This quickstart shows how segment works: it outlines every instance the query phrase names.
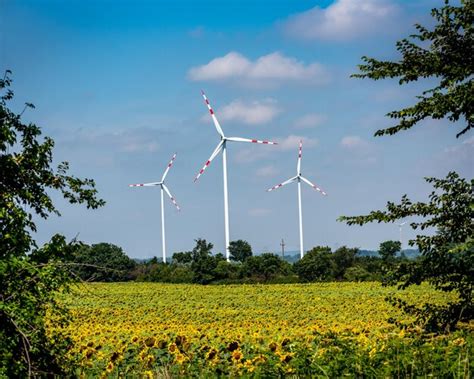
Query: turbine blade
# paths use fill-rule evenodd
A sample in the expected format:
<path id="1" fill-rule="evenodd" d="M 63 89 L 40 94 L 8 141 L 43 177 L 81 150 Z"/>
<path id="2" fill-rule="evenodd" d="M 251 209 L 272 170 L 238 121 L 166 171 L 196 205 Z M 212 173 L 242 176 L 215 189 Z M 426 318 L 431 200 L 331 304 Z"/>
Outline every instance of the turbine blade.
<path id="1" fill-rule="evenodd" d="M 302 150 L 302 140 L 300 140 L 299 145 L 299 149 L 297 165 L 297 174 L 299 175 L 301 172 L 301 168 Z"/>
<path id="2" fill-rule="evenodd" d="M 237 142 L 246 142 L 264 144 L 275 145 L 279 144 L 276 142 L 261 140 L 252 139 L 237 137 L 227 137 L 226 139 L 230 141 Z"/>
<path id="3" fill-rule="evenodd" d="M 165 191 L 171 200 L 172 202 L 176 207 L 179 212 L 180 210 L 180 208 L 175 199 L 171 194 L 169 190 L 165 184 L 162 185 L 162 186 Z"/>
<path id="4" fill-rule="evenodd" d="M 325 196 L 328 194 L 324 191 L 318 186 L 312 183 L 307 179 L 301 176 L 300 175 L 301 180 L 302 180 L 312 187 L 316 190 L 320 192 L 320 193 Z"/>
<path id="5" fill-rule="evenodd" d="M 224 134 L 222 129 L 219 123 L 211 106 L 210 103 L 205 94 L 204 91 L 201 90 L 202 95 L 206 104 L 208 108 L 212 119 L 214 123 L 215 127 L 217 131 L 221 137 L 224 137 Z"/>
<path id="6" fill-rule="evenodd" d="M 214 158 L 215 158 L 222 148 L 223 144 L 224 144 L 224 140 L 221 140 L 219 144 L 217 146 L 210 157 L 204 165 L 197 175 L 194 180 L 195 183 L 210 164 Z"/>
<path id="7" fill-rule="evenodd" d="M 130 184 L 129 187 L 135 187 L 152 186 L 157 186 L 161 184 L 161 182 L 154 182 L 150 183 L 144 183 L 134 184 Z"/>
<path id="8" fill-rule="evenodd" d="M 294 182 L 297 177 L 293 177 L 283 182 L 268 189 L 267 188 L 267 192 L 269 192 L 276 189 L 281 188 L 283 186 L 291 183 Z"/>
<path id="9" fill-rule="evenodd" d="M 175 153 L 172 157 L 165 170 L 161 179 L 162 183 L 163 182 L 167 175 L 176 157 L 177 153 Z"/>

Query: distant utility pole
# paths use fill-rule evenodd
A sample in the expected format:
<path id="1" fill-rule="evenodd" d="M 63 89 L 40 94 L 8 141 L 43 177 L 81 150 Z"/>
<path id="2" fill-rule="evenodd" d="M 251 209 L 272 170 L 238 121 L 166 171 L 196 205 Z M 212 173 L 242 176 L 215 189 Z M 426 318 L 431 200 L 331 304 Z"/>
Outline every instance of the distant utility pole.
<path id="1" fill-rule="evenodd" d="M 282 249 L 282 256 L 284 259 L 284 255 L 285 249 L 284 251 L 285 247 L 285 244 L 284 239 L 282 239 L 280 245 Z"/>

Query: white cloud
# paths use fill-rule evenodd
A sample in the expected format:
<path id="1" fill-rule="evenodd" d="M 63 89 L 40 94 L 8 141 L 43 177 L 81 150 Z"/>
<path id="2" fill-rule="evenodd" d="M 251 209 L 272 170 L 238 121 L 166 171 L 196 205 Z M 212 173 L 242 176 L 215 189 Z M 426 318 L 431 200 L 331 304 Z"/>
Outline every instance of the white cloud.
<path id="1" fill-rule="evenodd" d="M 472 177 L 474 173 L 473 157 L 474 155 L 474 135 L 461 141 L 456 140 L 456 144 L 444 147 L 444 149 L 438 151 L 428 159 L 421 163 L 423 164 L 422 169 L 424 173 L 429 172 L 429 176 L 444 176 L 449 171 L 456 171 L 465 177 Z"/>
<path id="2" fill-rule="evenodd" d="M 330 40 L 351 40 L 363 36 L 387 32 L 397 25 L 397 20 L 399 13 L 399 7 L 388 0 L 337 0 L 326 8 L 321 8 L 317 6 L 307 11 L 291 16 L 283 25 L 284 31 L 288 34 L 300 38 L 307 39 Z"/>
<path id="3" fill-rule="evenodd" d="M 250 78 L 256 79 L 285 80 L 310 80 L 314 79 L 322 74 L 324 70 L 320 64 L 314 63 L 306 66 L 301 62 L 296 60 L 295 58 L 287 57 L 277 52 L 260 57 L 252 66 L 248 73 Z"/>
<path id="4" fill-rule="evenodd" d="M 373 166 L 378 161 L 376 152 L 371 144 L 359 136 L 346 136 L 341 139 L 340 145 L 344 151 L 340 159 L 346 162 L 351 165 L 364 166 Z"/>
<path id="5" fill-rule="evenodd" d="M 255 209 L 250 209 L 248 212 L 250 216 L 258 217 L 263 216 L 265 216 L 271 213 L 271 211 L 270 209 L 262 208 L 253 208 Z"/>
<path id="6" fill-rule="evenodd" d="M 281 112 L 275 105 L 275 101 L 271 100 L 262 101 L 255 101 L 250 103 L 246 103 L 238 99 L 235 100 L 218 111 L 218 116 L 219 120 L 240 121 L 246 124 L 251 125 L 263 124 L 272 120 Z"/>
<path id="7" fill-rule="evenodd" d="M 472 137 L 471 137 L 463 141 L 462 144 L 472 146 L 470 147 L 474 147 L 474 136 Z"/>
<path id="8" fill-rule="evenodd" d="M 248 148 L 243 148 L 237 151 L 234 157 L 235 162 L 240 163 L 248 163 L 258 161 L 267 157 L 272 152 L 268 150 L 275 150 L 276 146 L 267 145 L 260 148 L 256 147 Z"/>
<path id="9" fill-rule="evenodd" d="M 205 65 L 192 68 L 189 70 L 188 75 L 190 79 L 196 81 L 215 80 L 226 79 L 234 77 L 244 76 L 251 65 L 251 63 L 247 58 L 236 52 L 231 52 L 223 57 L 215 58 Z"/>
<path id="10" fill-rule="evenodd" d="M 460 154 L 471 153 L 474 148 L 474 136 L 468 138 L 459 144 L 453 146 L 447 147 L 444 150 L 445 153 L 452 154 Z"/>
<path id="11" fill-rule="evenodd" d="M 154 141 L 143 140 L 139 138 L 131 138 L 124 142 L 121 147 L 121 151 L 129 153 L 142 152 L 154 152 L 158 151 L 159 147 L 158 143 Z"/>
<path id="12" fill-rule="evenodd" d="M 218 81 L 227 80 L 236 81 L 240 84 L 251 86 L 272 85 L 283 82 L 302 82 L 308 84 L 324 84 L 328 82 L 329 76 L 326 70 L 321 64 L 317 63 L 306 64 L 291 57 L 287 57 L 280 53 L 276 52 L 260 57 L 256 61 L 252 61 L 239 53 L 235 52 L 231 52 L 224 56 L 216 58 L 204 65 L 191 68 L 188 73 L 188 77 L 192 80 L 197 81 L 207 81 L 211 80 Z"/>
<path id="13" fill-rule="evenodd" d="M 131 153 L 143 152 L 152 153 L 158 151 L 159 147 L 155 134 L 152 130 L 142 129 L 142 130 L 119 132 L 114 132 L 108 135 L 95 136 L 96 141 L 102 141 L 106 138 L 109 138 L 108 144 L 110 145 L 120 152 Z"/>
<path id="14" fill-rule="evenodd" d="M 308 147 L 312 147 L 317 145 L 318 144 L 318 140 L 302 136 L 295 135 L 291 135 L 283 139 L 277 139 L 278 144 L 277 147 L 282 151 L 295 150 L 295 152 L 298 148 L 300 140 L 303 142 L 303 149 Z"/>
<path id="15" fill-rule="evenodd" d="M 358 136 L 347 136 L 343 137 L 340 143 L 343 148 L 351 150 L 358 149 L 363 149 L 368 148 L 369 144 L 369 143 L 360 137 Z"/>
<path id="16" fill-rule="evenodd" d="M 276 175 L 279 171 L 275 166 L 271 165 L 267 165 L 267 166 L 260 167 L 260 168 L 256 170 L 256 175 L 260 177 L 271 177 Z"/>
<path id="17" fill-rule="evenodd" d="M 96 149 L 127 153 L 152 153 L 158 151 L 160 147 L 158 140 L 160 140 L 160 130 L 148 128 L 136 128 L 132 130 L 124 130 L 112 132 L 106 129 L 99 129 L 93 130 L 85 129 L 81 129 L 65 136 L 60 137 L 63 143 L 71 147 L 81 145 Z"/>
<path id="18" fill-rule="evenodd" d="M 248 163 L 260 160 L 266 158 L 271 154 L 276 152 L 289 151 L 294 150 L 296 154 L 301 139 L 303 142 L 303 150 L 308 147 L 312 147 L 318 145 L 318 140 L 306 137 L 295 135 L 291 135 L 284 138 L 276 138 L 271 140 L 278 142 L 278 145 L 266 146 L 259 148 L 255 147 L 249 148 L 244 148 L 238 151 L 235 156 L 235 161 L 239 163 Z"/>
<path id="19" fill-rule="evenodd" d="M 55 133 L 54 137 L 58 145 L 58 157 L 66 157 L 70 162 L 80 166 L 107 169 L 118 167 L 120 161 L 124 159 L 130 161 L 133 156 L 150 156 L 161 150 L 163 145 L 163 130 L 148 128 L 118 129 L 112 130 L 102 127 L 97 127 L 93 128 L 73 128 L 61 130 Z"/>
<path id="20" fill-rule="evenodd" d="M 323 115 L 314 113 L 310 113 L 312 114 L 307 114 L 302 116 L 295 121 L 294 126 L 296 128 L 311 128 L 316 127 L 320 125 L 327 120 L 327 117 Z"/>

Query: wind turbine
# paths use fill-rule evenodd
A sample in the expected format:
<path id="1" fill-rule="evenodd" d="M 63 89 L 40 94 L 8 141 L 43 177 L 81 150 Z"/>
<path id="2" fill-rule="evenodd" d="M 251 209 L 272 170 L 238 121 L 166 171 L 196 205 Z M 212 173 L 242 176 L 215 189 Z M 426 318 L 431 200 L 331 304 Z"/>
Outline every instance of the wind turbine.
<path id="1" fill-rule="evenodd" d="M 323 191 L 320 187 L 312 183 L 307 179 L 301 175 L 301 169 L 302 147 L 302 142 L 300 139 L 299 146 L 299 150 L 297 164 L 297 175 L 267 190 L 267 192 L 274 190 L 291 183 L 296 182 L 298 183 L 298 198 L 299 220 L 299 227 L 300 249 L 300 256 L 302 259 L 304 255 L 303 242 L 303 235 L 302 214 L 301 191 L 301 180 L 315 189 L 325 196 L 328 194 Z"/>
<path id="2" fill-rule="evenodd" d="M 201 91 L 202 95 L 207 106 L 216 129 L 220 137 L 220 141 L 208 160 L 206 162 L 193 181 L 196 182 L 217 155 L 222 151 L 223 171 L 224 195 L 224 211 L 225 233 L 225 241 L 226 257 L 227 261 L 230 261 L 229 240 L 229 221 L 228 198 L 227 173 L 227 158 L 226 154 L 227 142 L 247 142 L 252 143 L 276 145 L 278 143 L 274 142 L 252 139 L 237 137 L 226 137 L 217 119 L 208 99 L 203 91 Z"/>
<path id="3" fill-rule="evenodd" d="M 162 237 L 162 243 L 163 263 L 166 263 L 166 250 L 165 229 L 164 206 L 164 191 L 168 195 L 171 201 L 176 207 L 179 212 L 180 208 L 176 201 L 165 184 L 164 181 L 175 159 L 177 154 L 175 153 L 172 157 L 165 170 L 160 181 L 159 182 L 155 182 L 139 184 L 130 184 L 129 187 L 143 187 L 160 186 L 161 192 L 161 215 Z"/>
<path id="4" fill-rule="evenodd" d="M 402 226 L 406 224 L 408 222 L 404 221 L 406 222 L 403 222 L 399 224 L 398 223 L 399 231 L 399 239 L 401 246 L 401 250 L 403 250 L 402 232 Z"/>

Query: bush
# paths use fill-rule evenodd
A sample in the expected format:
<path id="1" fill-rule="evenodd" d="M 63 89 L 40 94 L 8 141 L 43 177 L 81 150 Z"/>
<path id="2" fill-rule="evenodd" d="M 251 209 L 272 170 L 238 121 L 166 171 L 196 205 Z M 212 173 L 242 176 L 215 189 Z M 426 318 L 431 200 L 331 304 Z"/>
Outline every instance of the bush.
<path id="1" fill-rule="evenodd" d="M 369 272 L 362 267 L 360 266 L 354 266 L 347 269 L 344 275 L 344 279 L 348 280 L 349 281 L 366 281 L 371 280 L 371 276 Z"/>
<path id="2" fill-rule="evenodd" d="M 302 281 L 308 282 L 317 281 L 326 281 L 334 279 L 334 275 L 335 265 L 332 259 L 332 254 L 329 247 L 316 247 L 311 250 L 299 261 L 294 264 L 294 269 Z"/>
<path id="3" fill-rule="evenodd" d="M 278 277 L 290 275 L 291 271 L 291 267 L 290 264 L 283 260 L 277 255 L 270 253 L 265 253 L 261 255 L 249 257 L 242 265 L 241 274 L 242 277 L 249 277 L 259 281 L 267 282 Z"/>
<path id="4" fill-rule="evenodd" d="M 125 254 L 121 248 L 115 245 L 107 243 L 100 243 L 90 246 L 84 245 L 76 252 L 72 258 L 72 262 L 80 264 L 74 267 L 74 271 L 82 280 L 89 281 L 112 282 L 121 281 L 127 281 L 132 279 L 132 272 L 137 264 Z"/>

